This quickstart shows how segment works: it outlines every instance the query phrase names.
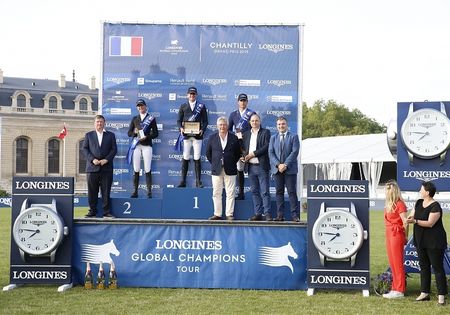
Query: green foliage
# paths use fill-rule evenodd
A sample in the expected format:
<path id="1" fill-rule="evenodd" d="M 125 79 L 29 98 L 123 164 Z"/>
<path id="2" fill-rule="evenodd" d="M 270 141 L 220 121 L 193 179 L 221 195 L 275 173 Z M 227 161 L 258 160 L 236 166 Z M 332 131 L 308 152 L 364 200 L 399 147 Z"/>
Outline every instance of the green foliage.
<path id="1" fill-rule="evenodd" d="M 386 132 L 386 126 L 380 124 L 373 119 L 366 116 L 360 111 L 358 109 L 350 110 L 343 104 L 339 104 L 333 100 L 323 101 L 325 100 L 317 100 L 310 109 L 304 102 L 302 108 L 303 113 L 302 130 L 302 139 L 332 136 L 369 134 Z"/>
<path id="2" fill-rule="evenodd" d="M 9 196 L 8 192 L 2 189 L 0 189 L 0 197 L 9 197 Z"/>

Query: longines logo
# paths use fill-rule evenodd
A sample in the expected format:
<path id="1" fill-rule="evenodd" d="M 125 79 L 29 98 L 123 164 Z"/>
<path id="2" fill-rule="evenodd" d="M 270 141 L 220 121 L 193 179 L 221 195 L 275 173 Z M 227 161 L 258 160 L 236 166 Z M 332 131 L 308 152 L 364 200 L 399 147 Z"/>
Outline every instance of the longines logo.
<path id="1" fill-rule="evenodd" d="M 310 191 L 313 192 L 326 193 L 330 192 L 337 193 L 364 193 L 365 191 L 365 185 L 335 185 L 331 184 L 327 185 L 321 184 L 319 185 L 310 185 Z"/>
<path id="2" fill-rule="evenodd" d="M 274 85 L 279 87 L 287 85 L 291 85 L 292 83 L 292 81 L 290 80 L 267 80 L 267 84 L 270 85 Z"/>
<path id="3" fill-rule="evenodd" d="M 116 84 L 120 84 L 128 82 L 131 82 L 131 78 L 129 77 L 106 77 L 105 80 L 107 82 L 111 82 Z"/>
<path id="4" fill-rule="evenodd" d="M 170 108 L 169 111 L 169 113 L 174 113 L 178 114 L 179 110 L 179 108 Z"/>
<path id="5" fill-rule="evenodd" d="M 216 85 L 222 84 L 226 84 L 227 83 L 227 79 L 222 79 L 216 78 L 218 79 L 212 78 L 204 78 L 202 81 L 207 84 L 215 86 Z"/>
<path id="6" fill-rule="evenodd" d="M 129 170 L 127 169 L 114 169 L 113 172 L 114 175 L 128 174 L 129 172 Z"/>
<path id="7" fill-rule="evenodd" d="M 406 178 L 413 178 L 422 181 L 431 181 L 439 179 L 450 178 L 450 171 L 403 171 L 403 177 Z"/>
<path id="8" fill-rule="evenodd" d="M 15 185 L 15 189 L 20 190 L 38 189 L 43 190 L 69 189 L 70 184 L 67 182 L 62 181 L 60 182 L 55 182 L 35 181 L 16 181 Z"/>
<path id="9" fill-rule="evenodd" d="M 161 93 L 144 93 L 140 92 L 139 94 L 138 92 L 138 98 L 147 98 L 145 99 L 151 100 L 157 98 L 162 98 L 163 94 Z"/>
<path id="10" fill-rule="evenodd" d="M 266 50 L 275 53 L 283 52 L 287 50 L 293 50 L 294 46 L 293 44 L 259 44 L 258 47 L 258 49 L 262 50 Z"/>
<path id="11" fill-rule="evenodd" d="M 170 159 L 174 159 L 180 161 L 183 159 L 183 155 L 181 154 L 169 154 L 168 158 Z"/>
<path id="12" fill-rule="evenodd" d="M 68 275 L 66 271 L 13 271 L 13 276 L 12 274 L 13 279 L 37 279 L 41 280 L 60 279 L 67 279 Z"/>
<path id="13" fill-rule="evenodd" d="M 287 110 L 267 110 L 267 114 L 270 115 L 277 116 L 275 117 L 284 116 L 289 116 L 291 115 L 291 111 Z"/>
<path id="14" fill-rule="evenodd" d="M 316 284 L 349 284 L 347 285 L 356 284 L 363 285 L 367 283 L 367 281 L 366 277 L 362 276 L 335 276 L 311 275 L 310 282 Z"/>
<path id="15" fill-rule="evenodd" d="M 156 240 L 156 249 L 179 249 L 190 250 L 188 249 L 197 250 L 222 250 L 222 242 L 219 240 L 166 240 L 162 241 L 160 240 Z"/>
<path id="16" fill-rule="evenodd" d="M 107 122 L 106 125 L 106 127 L 118 130 L 124 128 L 129 128 L 129 123 L 125 123 L 111 122 Z"/>

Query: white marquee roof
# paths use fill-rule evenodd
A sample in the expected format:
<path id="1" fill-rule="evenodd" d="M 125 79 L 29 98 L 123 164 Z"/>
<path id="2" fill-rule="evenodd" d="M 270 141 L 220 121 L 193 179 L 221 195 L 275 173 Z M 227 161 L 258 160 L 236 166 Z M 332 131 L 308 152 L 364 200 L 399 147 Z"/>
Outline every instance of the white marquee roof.
<path id="1" fill-rule="evenodd" d="M 387 143 L 387 137 L 384 132 L 383 134 L 376 134 L 360 135 L 312 138 L 303 140 L 301 146 L 301 164 L 327 163 L 358 162 L 367 162 L 396 161 L 389 150 Z"/>

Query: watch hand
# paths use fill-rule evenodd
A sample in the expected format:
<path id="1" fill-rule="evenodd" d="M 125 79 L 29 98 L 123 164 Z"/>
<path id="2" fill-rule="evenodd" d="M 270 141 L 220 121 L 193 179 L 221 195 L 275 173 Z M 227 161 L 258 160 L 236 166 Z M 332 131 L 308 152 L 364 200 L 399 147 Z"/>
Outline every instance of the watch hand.
<path id="1" fill-rule="evenodd" d="M 425 137 L 426 136 L 430 134 L 427 132 L 417 140 L 419 141 Z"/>
<path id="2" fill-rule="evenodd" d="M 20 230 L 27 231 L 35 232 L 37 230 L 31 229 L 22 229 Z"/>
<path id="3" fill-rule="evenodd" d="M 334 240 L 336 237 L 340 236 L 339 232 L 338 234 L 337 232 L 336 234 L 331 240 L 330 238 L 330 242 Z"/>
<path id="4" fill-rule="evenodd" d="M 410 133 L 417 134 L 426 134 L 426 132 L 412 132 Z"/>
<path id="5" fill-rule="evenodd" d="M 340 233 L 335 233 L 323 232 L 323 234 L 329 235 L 333 235 L 334 236 L 339 234 Z"/>
<path id="6" fill-rule="evenodd" d="M 38 231 L 37 229 L 34 233 L 29 236 L 29 238 L 33 237 L 35 234 L 40 233 L 39 229 Z"/>

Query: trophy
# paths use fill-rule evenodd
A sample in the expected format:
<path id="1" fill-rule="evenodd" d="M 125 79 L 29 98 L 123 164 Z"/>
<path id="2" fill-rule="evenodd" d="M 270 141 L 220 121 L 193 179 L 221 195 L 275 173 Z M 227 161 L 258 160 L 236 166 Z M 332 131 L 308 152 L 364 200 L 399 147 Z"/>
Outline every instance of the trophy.
<path id="1" fill-rule="evenodd" d="M 143 139 L 141 138 L 145 137 L 144 131 L 143 129 L 139 129 L 135 128 L 135 133 L 138 139 Z"/>
<path id="2" fill-rule="evenodd" d="M 182 133 L 186 136 L 196 136 L 200 134 L 200 122 L 195 122 L 185 121 L 184 124 L 184 133 Z"/>
<path id="3" fill-rule="evenodd" d="M 85 279 L 84 284 L 85 289 L 92 289 L 93 287 L 93 278 L 91 270 L 87 270 L 85 275 Z"/>
<path id="4" fill-rule="evenodd" d="M 104 272 L 103 270 L 99 270 L 99 272 L 97 278 L 97 289 L 104 289 L 105 287 L 105 277 Z"/>
<path id="5" fill-rule="evenodd" d="M 117 281 L 117 275 L 115 271 L 116 270 L 111 270 L 109 276 L 109 284 L 108 288 L 111 289 L 116 289 L 118 288 Z"/>

